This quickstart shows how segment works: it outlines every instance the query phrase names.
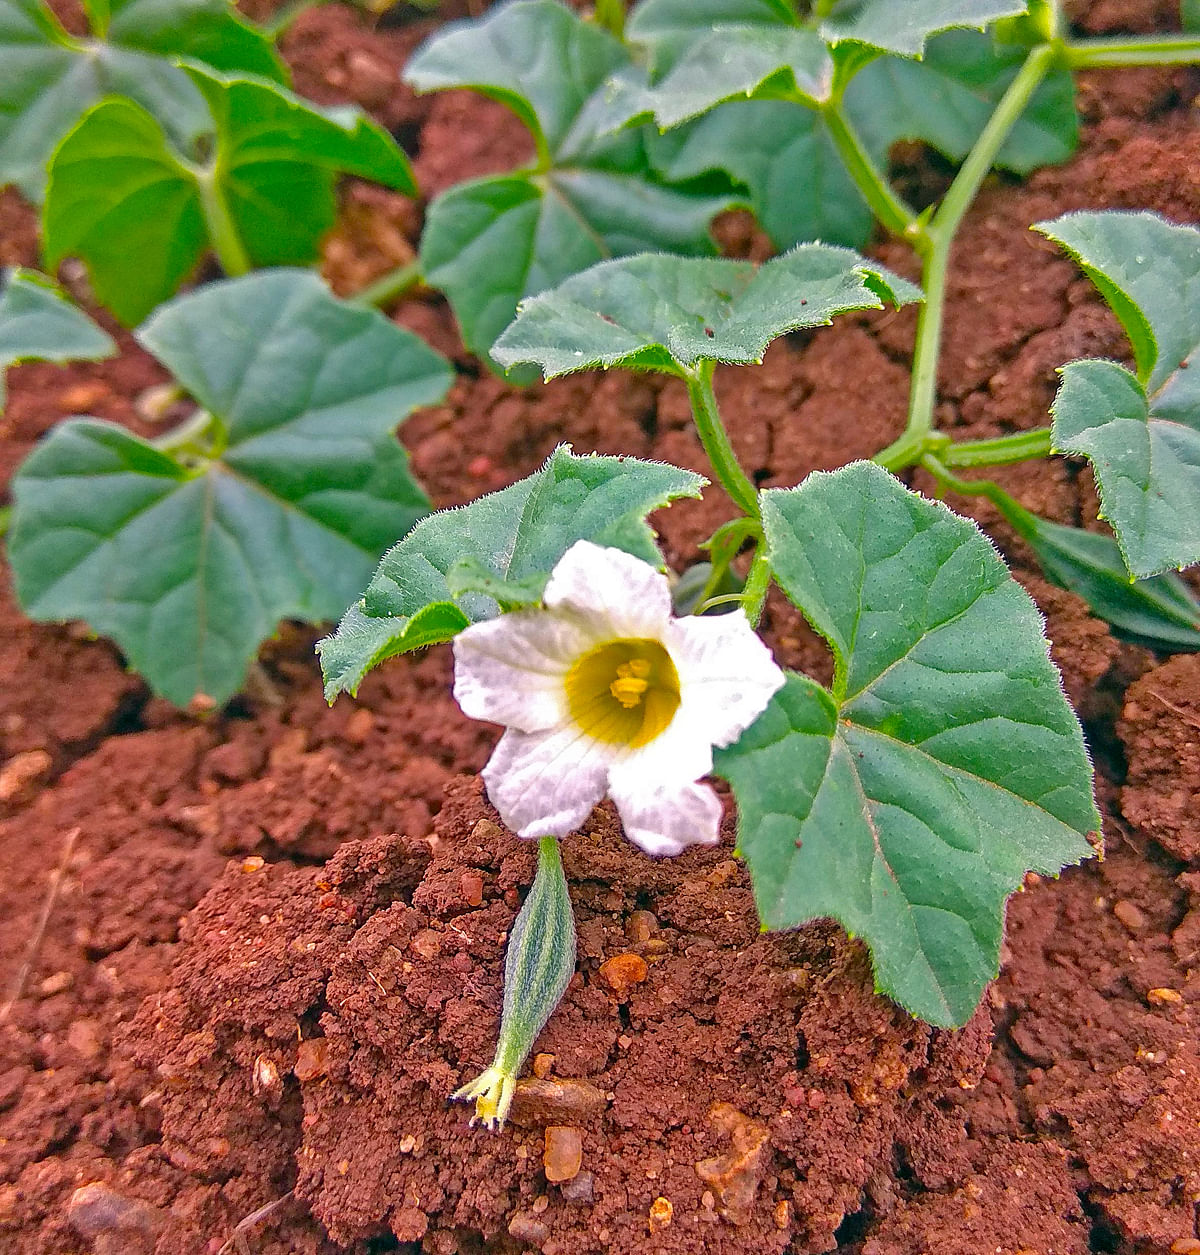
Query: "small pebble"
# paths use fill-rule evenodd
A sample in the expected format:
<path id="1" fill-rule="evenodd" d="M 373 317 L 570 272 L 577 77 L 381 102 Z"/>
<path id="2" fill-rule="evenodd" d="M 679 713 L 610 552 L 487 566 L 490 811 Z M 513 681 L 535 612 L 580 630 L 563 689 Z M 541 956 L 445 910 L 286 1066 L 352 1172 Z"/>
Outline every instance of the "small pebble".
<path id="1" fill-rule="evenodd" d="M 545 1080 L 551 1073 L 555 1058 L 553 1053 L 542 1052 L 535 1054 L 531 1067 L 534 1077 Z"/>
<path id="2" fill-rule="evenodd" d="M 635 910 L 630 915 L 626 923 L 625 932 L 628 939 L 634 944 L 645 944 L 659 929 L 659 924 L 655 915 L 647 910 Z"/>
<path id="3" fill-rule="evenodd" d="M 549 1237 L 549 1229 L 546 1224 L 530 1214 L 518 1211 L 509 1222 L 508 1231 L 510 1235 L 519 1241 L 526 1242 L 539 1247 Z"/>
<path id="4" fill-rule="evenodd" d="M 38 987 L 40 994 L 44 997 L 50 997 L 63 992 L 71 988 L 75 979 L 69 971 L 61 970 L 45 978 Z"/>
<path id="5" fill-rule="evenodd" d="M 1178 991 L 1171 988 L 1162 987 L 1150 989 L 1147 993 L 1147 1001 L 1154 1005 L 1179 1004 L 1183 1002 L 1183 995 Z"/>
<path id="6" fill-rule="evenodd" d="M 477 907 L 483 903 L 483 877 L 479 872 L 468 871 L 461 874 L 460 881 L 460 895 L 463 902 L 468 906 Z"/>
<path id="7" fill-rule="evenodd" d="M 328 1042 L 323 1036 L 302 1041 L 298 1046 L 297 1061 L 292 1071 L 297 1079 L 303 1083 L 311 1081 L 325 1075 L 327 1066 Z"/>
<path id="8" fill-rule="evenodd" d="M 570 1180 L 579 1174 L 582 1163 L 582 1131 L 576 1126 L 550 1125 L 545 1130 L 545 1146 L 543 1161 L 546 1177 L 549 1182 L 558 1184 Z"/>
<path id="9" fill-rule="evenodd" d="M 430 929 L 424 929 L 417 932 L 410 943 L 410 948 L 423 959 L 431 960 L 439 955 L 441 947 L 441 941 L 437 932 Z"/>
<path id="10" fill-rule="evenodd" d="M 568 1202 L 587 1205 L 592 1203 L 594 1199 L 594 1176 L 590 1171 L 582 1170 L 572 1178 L 561 1185 L 561 1194 L 564 1200 Z"/>
<path id="11" fill-rule="evenodd" d="M 11 802 L 17 800 L 48 774 L 53 762 L 50 754 L 41 748 L 16 754 L 9 758 L 0 771 L 0 802 Z"/>
<path id="12" fill-rule="evenodd" d="M 667 1228 L 673 1221 L 673 1205 L 669 1199 L 659 1196 L 651 1205 L 648 1216 L 650 1231 L 655 1233 Z"/>
<path id="13" fill-rule="evenodd" d="M 1131 932 L 1139 932 L 1147 926 L 1148 921 L 1144 912 L 1130 901 L 1123 899 L 1116 902 L 1112 908 L 1114 916 Z"/>
<path id="14" fill-rule="evenodd" d="M 353 745 L 360 746 L 366 743 L 373 733 L 375 721 L 373 713 L 365 708 L 358 708 L 349 718 L 346 723 L 343 734 L 345 739 Z"/>
<path id="15" fill-rule="evenodd" d="M 602 963 L 599 970 L 600 978 L 618 998 L 624 997 L 634 986 L 644 981 L 648 973 L 647 964 L 641 956 L 627 952 L 615 956 Z"/>

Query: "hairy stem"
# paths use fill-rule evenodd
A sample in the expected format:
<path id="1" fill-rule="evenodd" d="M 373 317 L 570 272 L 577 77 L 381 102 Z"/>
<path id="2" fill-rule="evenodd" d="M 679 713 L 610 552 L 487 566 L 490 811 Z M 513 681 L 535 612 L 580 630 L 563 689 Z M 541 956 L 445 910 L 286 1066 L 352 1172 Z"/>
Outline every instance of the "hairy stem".
<path id="1" fill-rule="evenodd" d="M 1047 426 L 1006 436 L 982 440 L 954 443 L 938 451 L 937 456 L 943 465 L 965 468 L 1009 464 L 1047 456 L 1051 451 L 1051 428 Z"/>
<path id="2" fill-rule="evenodd" d="M 757 489 L 740 466 L 720 416 L 713 388 L 714 361 L 701 361 L 695 368 L 687 373 L 686 382 L 694 420 L 699 436 L 717 479 L 731 499 L 745 514 L 755 518 L 760 516 Z"/>
<path id="3" fill-rule="evenodd" d="M 1009 134 L 1059 53 L 1054 44 L 1044 44 L 1032 50 L 968 155 L 926 231 L 931 246 L 925 257 L 922 280 L 926 299 L 920 309 L 914 356 L 908 421 L 904 434 L 875 457 L 875 461 L 893 471 L 919 462 L 928 447 L 933 428 L 950 251 L 959 226 Z"/>

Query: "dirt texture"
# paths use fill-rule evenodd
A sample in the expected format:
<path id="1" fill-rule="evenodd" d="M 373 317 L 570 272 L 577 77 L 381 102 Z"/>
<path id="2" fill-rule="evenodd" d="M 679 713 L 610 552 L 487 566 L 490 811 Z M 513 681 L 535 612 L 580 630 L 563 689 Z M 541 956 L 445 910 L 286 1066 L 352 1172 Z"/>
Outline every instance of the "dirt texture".
<path id="1" fill-rule="evenodd" d="M 1096 761 L 1109 856 L 1047 882 L 1032 875 L 1010 906 L 1002 972 L 972 1024 L 957 1035 L 930 1031 L 872 994 L 865 953 L 829 924 L 760 937 L 744 874 L 725 847 L 656 863 L 627 846 L 604 807 L 563 848 L 579 929 L 580 969 L 541 1040 L 509 1128 L 487 1135 L 446 1095 L 488 1063 L 499 1013 L 503 943 L 532 874 L 532 851 L 499 828 L 476 779 L 496 731 L 464 719 L 449 697 L 449 652 L 394 660 L 330 710 L 322 702 L 311 629 L 285 625 L 230 708 L 198 721 L 149 696 L 112 647 L 78 628 L 29 625 L 5 588 L 0 610 L 0 912 L 0 1248 L 15 1255 L 355 1255 L 398 1250 L 434 1255 L 843 1251 L 850 1255 L 1196 1255 L 1200 1250 L 1200 1071 L 1193 1008 L 1200 995 L 1200 664 L 1121 643 L 1075 597 L 1049 586 L 989 506 L 953 499 L 990 532 L 1036 600 Z M 1082 148 L 1066 166 L 987 184 L 955 249 L 940 386 L 942 425 L 967 438 L 1002 434 L 1043 424 L 1061 363 L 1084 354 L 1128 359 L 1128 345 L 1095 291 L 1029 224 L 1072 208 L 1152 208 L 1178 221 L 1200 221 L 1195 74 L 1141 70 L 1084 75 Z M 458 504 L 530 473 L 559 442 L 707 468 L 679 387 L 648 378 L 591 375 L 515 391 L 465 355 L 445 302 L 418 291 L 393 312 L 458 364 L 447 402 L 413 416 L 401 433 L 437 505 Z M 914 315 L 866 314 L 773 345 L 761 369 L 719 371 L 717 389 L 734 444 L 759 482 L 781 486 L 879 449 L 903 427 Z M 283 43 L 301 90 L 326 103 L 359 102 L 403 138 L 425 193 L 525 160 L 529 141 L 503 108 L 465 93 L 415 98 L 394 75 L 431 23 L 403 5 L 381 23 L 337 6 L 304 13 Z M 163 375 L 124 333 L 113 362 L 12 370 L 0 441 L 3 480 L 55 420 L 86 411 L 153 433 L 144 395 Z M 424 205 L 352 183 L 325 253 L 329 279 L 347 293 L 413 256 Z M 1082 464 L 1060 460 L 996 472 L 1024 505 L 1057 520 L 1095 527 L 1096 492 Z M 685 566 L 729 509 L 714 489 L 655 518 L 670 562 Z M 829 651 L 777 592 L 764 623 L 779 662 L 828 680 Z M 1150 0 L 1069 4 L 1072 17 L 1092 33 L 1171 29 L 1175 6 Z M 0 265 L 35 261 L 34 215 L 11 193 L 0 194 Z M 906 192 L 944 189 L 944 163 L 920 151 L 903 153 Z M 730 251 L 760 257 L 763 237 L 737 215 L 719 227 Z M 877 255 L 912 276 L 912 256 L 886 243 Z"/>

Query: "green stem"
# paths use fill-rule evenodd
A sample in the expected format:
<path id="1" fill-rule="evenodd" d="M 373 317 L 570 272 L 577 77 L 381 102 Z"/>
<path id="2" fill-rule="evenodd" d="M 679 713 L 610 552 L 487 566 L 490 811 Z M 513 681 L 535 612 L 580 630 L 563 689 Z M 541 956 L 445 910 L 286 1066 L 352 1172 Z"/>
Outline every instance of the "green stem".
<path id="1" fill-rule="evenodd" d="M 1051 451 L 1051 427 L 1041 427 L 1033 430 L 990 439 L 954 443 L 940 450 L 936 455 L 944 466 L 975 467 L 1009 464 L 1047 456 Z"/>
<path id="2" fill-rule="evenodd" d="M 597 25 L 607 30 L 618 39 L 623 39 L 626 17 L 624 0 L 595 0 L 594 19 Z"/>
<path id="3" fill-rule="evenodd" d="M 202 212 L 212 248 L 225 274 L 231 277 L 247 274 L 252 268 L 251 260 L 238 232 L 224 197 L 219 164 L 214 162 L 211 166 L 194 171 Z"/>
<path id="4" fill-rule="evenodd" d="M 893 471 L 917 463 L 928 449 L 934 428 L 938 365 L 941 349 L 946 288 L 950 251 L 958 229 L 1011 130 L 1058 55 L 1058 46 L 1044 43 L 1031 51 L 968 155 L 926 231 L 931 246 L 926 254 L 922 280 L 925 296 L 918 318 L 907 428 L 898 439 L 876 456 L 875 461 Z"/>
<path id="5" fill-rule="evenodd" d="M 352 299 L 356 302 L 382 309 L 389 307 L 409 291 L 420 284 L 422 279 L 419 261 L 415 259 L 392 270 L 387 272 L 356 293 Z"/>
<path id="6" fill-rule="evenodd" d="M 981 496 L 992 502 L 1010 522 L 1015 522 L 1023 516 L 1033 517 L 995 482 L 988 480 L 964 480 L 954 475 L 938 457 L 927 455 L 921 459 L 920 465 L 938 480 L 940 485 L 962 496 Z M 1026 530 L 1017 522 L 1017 530 L 1024 535 Z"/>
<path id="7" fill-rule="evenodd" d="M 822 105 L 821 115 L 845 167 L 880 223 L 892 234 L 909 240 L 919 252 L 924 250 L 924 230 L 915 214 L 894 191 L 842 111 L 840 99 L 834 98 Z"/>
<path id="8" fill-rule="evenodd" d="M 712 384 L 715 367 L 715 362 L 703 360 L 685 376 L 694 420 L 699 436 L 717 479 L 732 501 L 746 514 L 754 518 L 760 517 L 757 489 L 741 468 L 721 419 Z"/>
<path id="9" fill-rule="evenodd" d="M 1200 61 L 1200 38 L 1192 36 L 1168 36 L 1155 38 L 1125 39 L 1092 39 L 1069 42 L 1064 45 L 1063 53 L 1067 66 L 1072 69 L 1195 63 Z"/>
<path id="10" fill-rule="evenodd" d="M 11 522 L 12 510 L 11 506 L 0 507 L 0 537 L 3 537 L 7 532 Z"/>
<path id="11" fill-rule="evenodd" d="M 292 0 L 285 4 L 267 21 L 262 24 L 261 29 L 267 37 L 276 43 L 285 34 L 299 17 L 309 9 L 324 3 L 324 0 Z"/>
<path id="12" fill-rule="evenodd" d="M 771 581 L 771 572 L 765 540 L 756 549 L 742 594 L 743 608 L 752 627 L 757 627 L 761 616 Z"/>

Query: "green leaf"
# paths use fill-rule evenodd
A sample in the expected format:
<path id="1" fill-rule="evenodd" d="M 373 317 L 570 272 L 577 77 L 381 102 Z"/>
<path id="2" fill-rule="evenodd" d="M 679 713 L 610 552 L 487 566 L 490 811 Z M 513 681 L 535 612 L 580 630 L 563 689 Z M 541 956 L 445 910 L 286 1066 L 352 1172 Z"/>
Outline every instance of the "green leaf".
<path id="1" fill-rule="evenodd" d="M 1092 461 L 1101 499 L 1100 517 L 1110 522 L 1130 573 L 1137 579 L 1200 562 L 1200 407 L 1191 396 L 1188 405 L 1177 412 L 1159 405 L 1162 396 L 1151 399 L 1137 378 L 1123 367 L 1101 359 L 1074 362 L 1061 369 L 1062 382 L 1052 409 L 1053 451 L 1084 456 Z"/>
<path id="2" fill-rule="evenodd" d="M 581 539 L 624 550 L 660 567 L 662 561 L 645 516 L 679 497 L 698 497 L 705 481 L 699 475 L 660 463 L 594 455 L 575 457 L 565 445 L 556 450 L 539 472 L 459 509 L 441 511 L 423 520 L 384 556 L 361 601 L 350 608 L 335 635 L 318 644 L 329 702 L 344 690 L 353 694 L 369 669 L 396 654 L 450 638 L 469 623 L 496 616 L 500 609 L 493 595 L 481 591 L 464 592 L 458 600 L 448 583 L 448 573 L 472 561 L 506 587 L 547 575 L 571 545 Z"/>
<path id="3" fill-rule="evenodd" d="M 178 144 L 189 152 L 208 124 L 202 98 L 187 76 L 171 59 L 185 56 L 223 70 L 247 72 L 284 82 L 285 71 L 268 37 L 241 19 L 226 0 L 119 0 L 91 12 L 92 37 L 80 41 L 68 35 L 51 12 L 37 0 L 0 0 L 0 138 L 0 186 L 14 182 L 30 200 L 41 201 L 48 163 L 57 144 L 88 109 L 106 96 L 126 96 L 149 110 Z"/>
<path id="4" fill-rule="evenodd" d="M 1061 386 L 1053 408 L 1054 450 L 1086 456 L 1092 461 L 1101 494 L 1102 516 L 1110 521 L 1130 572 L 1138 579 L 1200 561 L 1200 364 L 1200 230 L 1171 224 L 1151 213 L 1074 213 L 1036 228 L 1068 249 L 1103 294 L 1127 330 L 1137 365 L 1137 376 L 1109 361 L 1084 360 L 1063 367 Z"/>
<path id="5" fill-rule="evenodd" d="M 494 345 L 493 356 L 505 366 L 536 362 L 547 379 L 577 370 L 619 366 L 684 374 L 702 360 L 744 363 L 759 362 L 770 341 L 797 328 L 828 324 L 839 313 L 882 306 L 884 299 L 900 305 L 921 298 L 916 287 L 849 249 L 809 243 L 761 264 L 721 259 L 697 260 L 651 254 L 600 264 L 523 305 L 516 320 Z"/>
<path id="6" fill-rule="evenodd" d="M 468 347 L 482 357 L 514 315 L 518 300 L 546 289 L 595 262 L 653 248 L 696 255 L 715 252 L 707 224 L 732 200 L 664 186 L 649 164 L 643 130 L 612 133 L 615 124 L 611 82 L 632 71 L 627 52 L 619 42 L 553 0 L 516 0 L 473 22 L 452 24 L 420 49 L 406 69 L 406 81 L 422 91 L 467 85 L 511 106 L 535 135 L 539 154 L 536 169 L 459 184 L 438 197 L 429 208 L 421 248 L 422 274 L 449 297 Z"/>
<path id="7" fill-rule="evenodd" d="M 892 56 L 880 57 L 860 71 L 848 87 L 844 105 L 861 138 L 878 159 L 883 160 L 892 144 L 901 139 L 927 141 L 951 160 L 960 161 L 970 151 L 1026 57 L 1025 50 L 996 44 L 989 36 L 970 31 L 950 31 L 931 40 L 921 61 Z M 1074 150 L 1078 137 L 1074 84 L 1069 70 L 1055 70 L 1046 76 L 1000 150 L 995 165 L 1024 175 L 1039 167 L 1064 161 Z"/>
<path id="8" fill-rule="evenodd" d="M 40 620 L 82 619 L 114 640 L 155 689 L 181 706 L 200 693 L 222 703 L 238 688 L 259 645 L 284 617 L 317 620 L 335 617 L 366 582 L 386 544 L 425 512 L 428 502 L 409 474 L 406 455 L 392 431 L 412 409 L 441 399 L 452 377 L 444 359 L 374 311 L 336 300 L 311 272 L 278 270 L 211 285 L 164 306 L 137 336 L 212 417 L 204 437 L 188 442 L 168 434 L 159 448 L 112 424 L 83 418 L 60 424 L 23 464 L 14 480 L 15 514 L 9 549 L 19 599 L 30 616 Z"/>
<path id="9" fill-rule="evenodd" d="M 872 463 L 856 463 L 830 474 L 814 473 L 798 488 L 763 493 L 764 523 L 772 568 L 785 592 L 832 645 L 837 666 L 832 692 L 795 673 L 738 745 L 717 754 L 716 770 L 732 783 L 739 809 L 739 848 L 749 867 L 760 916 L 767 928 L 780 929 L 831 916 L 870 946 L 878 988 L 924 1020 L 946 1027 L 965 1023 L 997 968 L 1005 900 L 1030 868 L 1049 875 L 1093 852 L 1084 835 L 1100 828 L 1082 734 L 1049 656 L 1037 610 L 975 525 L 914 494 Z"/>
<path id="10" fill-rule="evenodd" d="M 69 301 L 52 281 L 34 271 L 16 269 L 0 273 L 5 282 L 0 292 L 0 412 L 5 404 L 4 374 L 9 366 L 28 360 L 63 362 L 80 359 L 97 360 L 112 356 L 117 350 L 112 339 Z"/>
<path id="11" fill-rule="evenodd" d="M 922 0 L 918 3 L 889 0 L 839 0 L 833 6 L 831 16 L 822 23 L 822 34 L 832 43 L 852 41 L 902 56 L 920 57 L 930 36 L 954 28 L 970 28 L 981 29 L 994 20 L 1023 13 L 1027 8 L 1026 0 Z"/>
<path id="12" fill-rule="evenodd" d="M 1183 31 L 1200 31 L 1200 0 L 1181 0 L 1181 23 Z"/>
<path id="13" fill-rule="evenodd" d="M 483 564 L 478 557 L 470 556 L 455 563 L 446 574 L 446 582 L 451 595 L 456 598 L 468 593 L 477 593 L 490 597 L 501 607 L 508 608 L 520 605 L 536 605 L 541 602 L 548 577 L 548 572 L 537 572 L 519 579 L 507 579 L 496 575 Z"/>
<path id="14" fill-rule="evenodd" d="M 333 223 L 336 211 L 334 187 L 337 174 L 355 174 L 404 191 L 414 191 L 408 162 L 385 131 L 354 111 L 321 112 L 271 83 L 247 79 L 228 79 L 190 66 L 186 73 L 206 102 L 214 152 L 205 166 L 197 166 L 177 150 L 151 113 L 129 100 L 114 97 L 94 107 L 60 145 L 52 161 L 44 219 L 48 265 L 55 266 L 66 256 L 78 256 L 87 263 L 97 296 L 127 326 L 138 322 L 179 288 L 211 246 L 247 265 L 299 264 L 315 260 L 320 238 Z"/>
<path id="15" fill-rule="evenodd" d="M 875 218 L 850 177 L 819 113 L 788 101 L 752 100 L 722 103 L 697 120 L 665 133 L 649 146 L 656 167 L 666 179 L 681 181 L 719 170 L 746 186 L 750 208 L 777 248 L 786 249 L 799 242 L 817 240 L 860 248 L 869 239 Z"/>
<path id="16" fill-rule="evenodd" d="M 995 501 L 1003 514 L 1028 544 L 1049 581 L 1082 597 L 1093 611 L 1124 636 L 1157 649 L 1200 650 L 1200 603 L 1184 581 L 1171 572 L 1132 583 L 1116 543 L 1110 536 L 1056 524 L 1029 513 L 1011 499 Z"/>

